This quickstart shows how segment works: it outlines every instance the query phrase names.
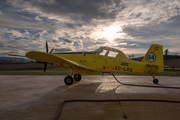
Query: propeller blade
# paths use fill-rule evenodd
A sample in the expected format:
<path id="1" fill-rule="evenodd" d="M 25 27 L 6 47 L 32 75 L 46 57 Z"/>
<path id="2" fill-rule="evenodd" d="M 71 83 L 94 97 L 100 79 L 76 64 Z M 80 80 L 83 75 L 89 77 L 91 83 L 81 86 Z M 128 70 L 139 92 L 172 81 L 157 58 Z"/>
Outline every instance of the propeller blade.
<path id="1" fill-rule="evenodd" d="M 44 72 L 46 72 L 47 67 L 47 63 L 46 61 L 44 68 Z M 48 54 L 48 44 L 46 40 L 46 51 Z M 52 52 L 54 49 L 55 48 L 51 49 L 50 53 L 52 53 Z M 52 64 L 52 63 L 51 62 L 51 64 Z"/>
<path id="2" fill-rule="evenodd" d="M 54 49 L 53 47 L 50 52 L 51 54 Z"/>
<path id="3" fill-rule="evenodd" d="M 44 72 L 46 72 L 47 67 L 47 63 L 46 61 L 44 68 Z"/>
<path id="4" fill-rule="evenodd" d="M 48 44 L 46 40 L 46 51 L 48 54 Z"/>

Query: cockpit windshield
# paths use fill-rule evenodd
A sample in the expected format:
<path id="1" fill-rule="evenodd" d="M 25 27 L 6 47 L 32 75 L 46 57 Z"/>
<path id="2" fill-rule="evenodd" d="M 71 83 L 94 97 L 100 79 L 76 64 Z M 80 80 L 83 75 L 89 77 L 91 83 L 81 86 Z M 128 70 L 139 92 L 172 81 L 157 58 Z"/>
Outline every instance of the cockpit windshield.
<path id="1" fill-rule="evenodd" d="M 100 48 L 97 49 L 92 52 L 95 54 L 102 49 Z"/>

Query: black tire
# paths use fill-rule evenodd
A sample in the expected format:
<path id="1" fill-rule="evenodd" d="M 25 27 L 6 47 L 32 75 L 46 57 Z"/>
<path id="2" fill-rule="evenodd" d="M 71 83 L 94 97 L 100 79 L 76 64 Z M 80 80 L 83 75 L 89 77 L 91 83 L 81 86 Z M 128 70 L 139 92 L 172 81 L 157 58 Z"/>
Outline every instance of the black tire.
<path id="1" fill-rule="evenodd" d="M 70 76 L 66 76 L 64 79 L 64 83 L 67 85 L 72 85 L 73 83 L 73 78 Z"/>
<path id="2" fill-rule="evenodd" d="M 80 81 L 81 79 L 81 75 L 79 74 L 75 74 L 74 77 L 75 82 L 76 81 Z"/>
<path id="3" fill-rule="evenodd" d="M 158 82 L 158 79 L 154 79 L 153 82 L 155 84 L 159 83 Z"/>

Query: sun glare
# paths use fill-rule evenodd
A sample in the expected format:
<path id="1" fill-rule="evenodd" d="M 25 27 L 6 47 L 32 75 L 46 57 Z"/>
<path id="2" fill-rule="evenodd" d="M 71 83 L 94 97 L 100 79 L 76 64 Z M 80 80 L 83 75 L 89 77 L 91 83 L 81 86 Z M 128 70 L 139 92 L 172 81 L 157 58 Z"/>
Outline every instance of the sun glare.
<path id="1" fill-rule="evenodd" d="M 122 29 L 120 25 L 114 25 L 104 28 L 100 29 L 96 34 L 96 36 L 99 40 L 100 39 L 104 38 L 108 40 L 112 40 L 116 38 L 122 38 L 125 33 L 122 33 Z"/>

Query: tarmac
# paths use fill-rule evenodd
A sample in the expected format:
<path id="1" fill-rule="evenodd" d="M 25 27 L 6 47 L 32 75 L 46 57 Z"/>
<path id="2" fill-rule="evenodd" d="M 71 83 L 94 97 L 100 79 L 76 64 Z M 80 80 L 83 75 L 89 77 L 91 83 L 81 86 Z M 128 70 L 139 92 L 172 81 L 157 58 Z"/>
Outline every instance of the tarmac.
<path id="1" fill-rule="evenodd" d="M 105 76 L 101 77 L 100 75 L 96 76 L 82 76 L 82 80 L 79 82 L 74 82 L 74 84 L 70 86 L 64 84 L 64 76 L 44 76 L 16 75 L 12 76 L 0 75 L 0 120 L 51 120 L 56 114 L 60 105 L 61 105 L 64 100 L 88 99 L 92 100 L 115 99 L 146 99 L 169 100 L 175 100 L 180 101 L 180 89 L 155 88 L 139 87 L 131 86 L 127 86 L 119 84 L 112 76 Z M 180 120 L 180 103 L 172 103 L 150 102 L 142 102 L 135 101 L 137 102 L 77 102 L 67 103 L 62 107 L 62 111 L 58 119 L 59 120 L 102 120 L 100 119 L 107 120 Z M 115 76 L 123 83 L 147 85 L 161 86 L 180 87 L 180 77 L 168 77 L 158 76 L 159 83 L 156 85 L 152 82 L 152 76 Z M 128 118 L 124 118 L 125 115 Z"/>

